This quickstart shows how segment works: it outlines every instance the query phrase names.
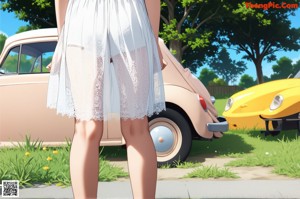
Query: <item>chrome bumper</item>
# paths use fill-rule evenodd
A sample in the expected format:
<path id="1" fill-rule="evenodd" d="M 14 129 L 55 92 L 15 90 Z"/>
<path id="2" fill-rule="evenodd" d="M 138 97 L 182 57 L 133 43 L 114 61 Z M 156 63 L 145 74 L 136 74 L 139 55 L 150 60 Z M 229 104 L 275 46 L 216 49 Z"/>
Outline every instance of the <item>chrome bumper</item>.
<path id="1" fill-rule="evenodd" d="M 217 123 L 207 123 L 207 127 L 209 131 L 214 132 L 224 132 L 228 131 L 228 123 L 225 118 L 221 117 L 219 117 L 217 118 L 219 122 Z"/>

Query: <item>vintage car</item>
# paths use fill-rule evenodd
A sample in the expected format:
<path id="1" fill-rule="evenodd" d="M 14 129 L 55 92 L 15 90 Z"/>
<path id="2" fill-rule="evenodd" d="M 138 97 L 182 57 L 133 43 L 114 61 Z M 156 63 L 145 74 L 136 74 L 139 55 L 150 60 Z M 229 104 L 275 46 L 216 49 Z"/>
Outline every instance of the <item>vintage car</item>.
<path id="1" fill-rule="evenodd" d="M 25 136 L 30 134 L 31 140 L 41 140 L 44 144 L 53 145 L 61 144 L 72 137 L 74 129 L 74 119 L 57 115 L 54 109 L 46 109 L 47 88 L 49 73 L 46 66 L 50 63 L 57 43 L 57 29 L 40 29 L 17 34 L 7 39 L 0 58 L 0 146 L 5 146 L 10 145 L 16 142 L 21 142 L 25 141 Z M 163 71 L 166 105 L 167 109 L 159 114 L 149 118 L 149 124 L 150 132 L 154 142 L 157 154 L 159 164 L 171 163 L 174 161 L 185 160 L 191 150 L 192 139 L 197 139 L 202 138 L 209 139 L 222 137 L 223 132 L 228 129 L 228 124 L 224 118 L 218 118 L 214 105 L 208 92 L 201 82 L 191 74 L 189 70 L 183 68 L 177 60 L 172 55 L 161 40 L 159 44 L 163 54 L 163 57 L 167 64 Z M 120 118 L 114 117 L 104 124 L 104 133 L 100 145 L 107 146 L 124 145 L 125 141 L 122 136 L 120 128 Z"/>
<path id="2" fill-rule="evenodd" d="M 282 130 L 296 129 L 300 130 L 299 126 L 300 100 L 300 71 L 292 78 L 277 80 L 254 86 L 234 94 L 227 101 L 223 115 L 229 123 L 229 129 L 249 129 L 264 130 L 265 133 L 274 135 L 278 134 Z"/>

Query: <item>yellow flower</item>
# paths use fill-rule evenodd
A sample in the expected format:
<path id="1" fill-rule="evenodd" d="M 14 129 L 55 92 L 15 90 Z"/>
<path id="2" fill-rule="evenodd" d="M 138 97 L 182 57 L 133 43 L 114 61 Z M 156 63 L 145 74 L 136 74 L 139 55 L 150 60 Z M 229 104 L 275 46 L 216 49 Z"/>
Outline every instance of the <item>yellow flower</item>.
<path id="1" fill-rule="evenodd" d="M 54 154 L 58 154 L 58 150 L 54 150 L 53 153 Z"/>
<path id="2" fill-rule="evenodd" d="M 47 158 L 47 161 L 51 161 L 52 159 L 49 155 Z"/>
<path id="3" fill-rule="evenodd" d="M 46 171 L 50 169 L 49 168 L 48 166 L 44 166 L 43 169 L 44 170 Z"/>
<path id="4" fill-rule="evenodd" d="M 29 156 L 30 154 L 31 153 L 27 151 L 26 153 L 25 151 L 25 156 Z"/>
<path id="5" fill-rule="evenodd" d="M 46 151 L 47 149 L 47 147 L 43 147 L 43 151 Z"/>

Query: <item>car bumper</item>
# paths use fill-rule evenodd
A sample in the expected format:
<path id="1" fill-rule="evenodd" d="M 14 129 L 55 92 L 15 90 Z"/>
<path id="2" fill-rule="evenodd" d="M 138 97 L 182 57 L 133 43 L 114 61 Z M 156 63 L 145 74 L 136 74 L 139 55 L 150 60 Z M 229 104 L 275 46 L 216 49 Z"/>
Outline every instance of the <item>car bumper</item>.
<path id="1" fill-rule="evenodd" d="M 276 135 L 282 130 L 298 129 L 298 133 L 300 133 L 300 119 L 298 114 L 297 114 L 289 118 L 266 118 L 261 115 L 260 114 L 260 118 L 264 120 L 265 124 L 266 131 L 263 131 L 263 133 L 265 133 L 267 135 L 271 134 L 272 135 Z M 276 128 L 275 128 L 271 130 L 270 127 L 270 123 L 273 123 L 271 122 L 276 122 L 277 125 Z"/>
<path id="2" fill-rule="evenodd" d="M 207 125 L 208 131 L 215 132 L 224 132 L 228 131 L 228 123 L 225 118 L 221 117 L 219 117 L 217 118 L 219 122 L 217 123 L 207 123 Z"/>

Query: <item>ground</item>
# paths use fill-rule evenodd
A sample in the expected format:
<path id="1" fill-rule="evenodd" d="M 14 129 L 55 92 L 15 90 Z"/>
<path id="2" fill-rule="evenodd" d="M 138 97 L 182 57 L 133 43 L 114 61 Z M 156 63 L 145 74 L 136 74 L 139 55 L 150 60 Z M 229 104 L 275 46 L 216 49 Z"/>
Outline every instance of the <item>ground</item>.
<path id="1" fill-rule="evenodd" d="M 237 174 L 241 178 L 235 180 L 279 180 L 292 179 L 285 176 L 279 175 L 272 173 L 272 167 L 260 167 L 229 167 L 229 170 Z M 179 168 L 171 168 L 167 169 L 158 169 L 158 180 L 175 180 L 173 179 L 181 180 L 185 180 L 182 177 L 196 169 L 194 168 L 183 169 Z M 191 157 L 186 160 L 189 161 L 193 161 L 193 162 L 197 161 L 201 162 L 205 166 L 215 166 L 223 168 L 225 164 L 235 159 L 234 158 L 212 157 L 214 158 L 196 157 Z M 127 161 L 125 160 L 111 160 L 110 162 L 114 165 L 121 167 L 128 172 Z M 123 181 L 122 177 L 119 181 Z"/>

